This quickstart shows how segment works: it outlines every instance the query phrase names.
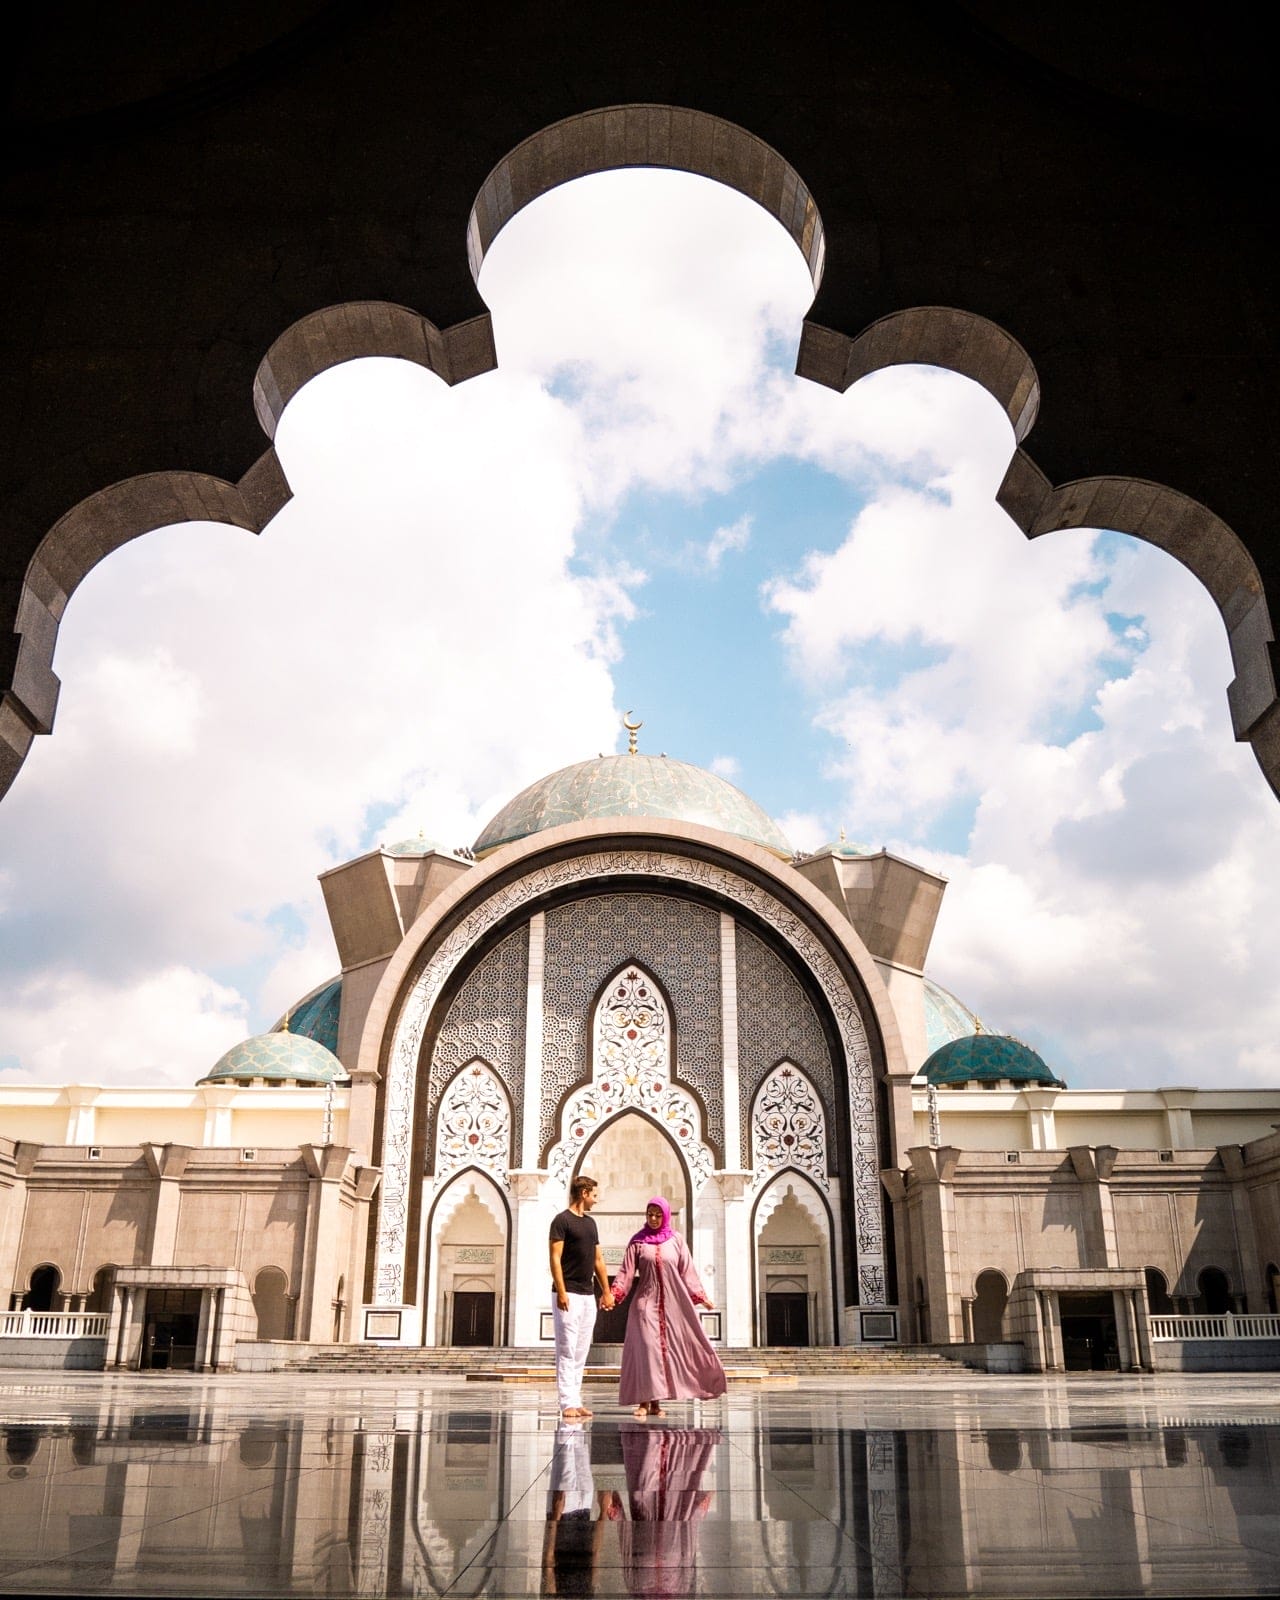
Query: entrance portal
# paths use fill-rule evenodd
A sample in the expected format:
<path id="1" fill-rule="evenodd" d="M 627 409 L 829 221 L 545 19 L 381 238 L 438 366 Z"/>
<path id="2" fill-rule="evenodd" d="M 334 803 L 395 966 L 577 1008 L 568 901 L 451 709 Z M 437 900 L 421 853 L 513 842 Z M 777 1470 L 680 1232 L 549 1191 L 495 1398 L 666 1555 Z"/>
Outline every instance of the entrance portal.
<path id="1" fill-rule="evenodd" d="M 496 1295 L 491 1291 L 470 1291 L 454 1290 L 451 1344 L 458 1346 L 492 1346 L 494 1342 Z"/>
<path id="2" fill-rule="evenodd" d="M 770 1346 L 807 1347 L 810 1343 L 808 1294 L 802 1291 L 771 1290 L 766 1293 L 766 1343 Z"/>
<path id="3" fill-rule="evenodd" d="M 598 1180 L 599 1198 L 593 1212 L 611 1279 L 617 1272 L 630 1237 L 644 1225 L 646 1204 L 657 1195 L 666 1198 L 672 1206 L 671 1225 L 688 1239 L 689 1200 L 687 1181 L 677 1152 L 658 1126 L 642 1112 L 623 1112 L 585 1149 L 579 1169 Z M 593 1342 L 598 1345 L 623 1342 L 629 1301 L 615 1311 L 598 1313 Z"/>
<path id="4" fill-rule="evenodd" d="M 1060 1310 L 1064 1366 L 1066 1370 L 1085 1371 L 1118 1370 L 1120 1365 L 1117 1326 L 1113 1298 L 1110 1293 L 1094 1294 L 1060 1293 L 1058 1297 Z"/>
<path id="5" fill-rule="evenodd" d="M 194 1370 L 202 1293 L 201 1289 L 170 1289 L 148 1288 L 146 1292 L 146 1327 L 141 1364 L 144 1369 Z"/>

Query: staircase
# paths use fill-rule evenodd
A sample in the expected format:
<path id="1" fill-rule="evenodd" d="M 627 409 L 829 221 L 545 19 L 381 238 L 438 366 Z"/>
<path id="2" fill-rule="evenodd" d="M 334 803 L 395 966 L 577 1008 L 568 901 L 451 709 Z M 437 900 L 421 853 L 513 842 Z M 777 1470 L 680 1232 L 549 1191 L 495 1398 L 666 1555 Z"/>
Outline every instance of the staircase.
<path id="1" fill-rule="evenodd" d="M 320 1375 L 366 1374 L 417 1376 L 458 1376 L 472 1381 L 546 1383 L 554 1382 L 554 1356 L 549 1347 L 491 1348 L 289 1344 L 276 1345 L 279 1359 L 275 1369 Z M 812 1377 L 874 1376 L 906 1379 L 919 1374 L 954 1375 L 961 1365 L 933 1347 L 917 1346 L 795 1347 L 725 1348 L 719 1351 L 731 1382 L 794 1381 Z M 585 1373 L 588 1382 L 617 1382 L 620 1347 L 596 1347 Z"/>

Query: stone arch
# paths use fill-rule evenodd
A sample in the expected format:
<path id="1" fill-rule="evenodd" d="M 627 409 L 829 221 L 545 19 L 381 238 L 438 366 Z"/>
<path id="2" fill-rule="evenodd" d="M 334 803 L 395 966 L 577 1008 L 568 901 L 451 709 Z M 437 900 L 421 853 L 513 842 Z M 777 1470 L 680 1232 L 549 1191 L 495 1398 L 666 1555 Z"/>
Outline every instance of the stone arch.
<path id="1" fill-rule="evenodd" d="M 1001 1342 L 1004 1331 L 1004 1319 L 1008 1304 L 1009 1284 L 1006 1275 L 998 1269 L 987 1268 L 977 1274 L 974 1284 L 974 1295 L 972 1311 L 972 1333 L 975 1341 L 981 1343 Z"/>
<path id="2" fill-rule="evenodd" d="M 819 1094 L 805 1073 L 794 1063 L 784 1058 L 767 1074 L 754 1095 L 750 1111 L 751 1163 L 756 1187 L 764 1183 L 771 1174 L 790 1168 L 803 1173 L 825 1192 L 829 1187 L 829 1161 L 825 1115 Z"/>
<path id="3" fill-rule="evenodd" d="M 1207 1315 L 1219 1315 L 1233 1310 L 1230 1276 L 1220 1267 L 1211 1265 L 1203 1268 L 1197 1276 L 1197 1309 Z"/>
<path id="4" fill-rule="evenodd" d="M 252 1299 L 257 1320 L 257 1338 L 264 1340 L 288 1340 L 294 1337 L 293 1316 L 295 1308 L 288 1294 L 288 1278 L 284 1269 L 274 1265 L 267 1265 L 259 1269 L 253 1280 Z"/>
<path id="5" fill-rule="evenodd" d="M 454 1173 L 439 1191 L 427 1217 L 423 1240 L 424 1261 L 419 1271 L 422 1316 L 421 1341 L 427 1346 L 450 1343 L 450 1331 L 447 1325 L 447 1296 L 453 1291 L 455 1279 L 469 1286 L 480 1278 L 462 1262 L 445 1261 L 448 1230 L 464 1209 L 473 1203 L 493 1230 L 496 1255 L 483 1276 L 495 1295 L 495 1340 L 502 1344 L 509 1255 L 512 1230 L 506 1196 L 491 1173 L 479 1166 L 469 1166 Z"/>
<path id="6" fill-rule="evenodd" d="M 436 1115 L 433 1157 L 433 1170 L 436 1187 L 444 1186 L 456 1173 L 471 1167 L 483 1170 L 503 1188 L 508 1188 L 511 1160 L 512 1110 L 508 1091 L 493 1068 L 480 1057 L 473 1057 L 450 1079 L 441 1095 Z"/>
<path id="7" fill-rule="evenodd" d="M 817 1344 L 837 1342 L 838 1307 L 842 1304 L 838 1223 L 827 1198 L 804 1172 L 788 1167 L 775 1174 L 758 1197 L 752 1210 L 750 1226 L 752 1277 L 757 1344 L 767 1342 L 767 1264 L 762 1257 L 766 1228 L 785 1208 L 794 1207 L 806 1225 L 812 1241 L 818 1249 L 812 1271 L 807 1260 L 777 1263 L 779 1279 L 803 1279 L 816 1293 L 816 1312 L 810 1331 L 810 1342 Z"/>
<path id="8" fill-rule="evenodd" d="M 1176 1310 L 1170 1295 L 1169 1281 L 1165 1273 L 1157 1268 L 1149 1266 L 1144 1269 L 1144 1275 L 1149 1315 L 1174 1314 Z"/>
<path id="9" fill-rule="evenodd" d="M 643 1221 L 643 1207 L 654 1194 L 662 1189 L 664 1179 L 657 1162 L 651 1170 L 618 1172 L 616 1168 L 600 1170 L 603 1144 L 613 1144 L 628 1122 L 639 1120 L 649 1138 L 659 1141 L 664 1152 L 669 1154 L 682 1193 L 664 1197 L 680 1202 L 672 1207 L 675 1224 L 687 1239 L 691 1239 L 693 1211 L 696 1200 L 692 1174 L 685 1153 L 659 1121 L 639 1107 L 626 1107 L 594 1129 L 575 1159 L 574 1172 L 587 1171 L 602 1183 L 605 1199 L 594 1212 L 604 1245 L 626 1243 L 621 1232 L 616 1240 L 609 1238 L 610 1196 L 617 1200 L 624 1195 L 629 1204 L 622 1207 L 625 1217 L 623 1229 L 627 1238 Z"/>
<path id="10" fill-rule="evenodd" d="M 689 1175 L 691 1197 L 695 1200 L 709 1179 L 715 1163 L 706 1139 L 702 1105 L 690 1091 L 672 1080 L 671 1017 L 665 993 L 649 971 L 637 961 L 620 965 L 599 991 L 591 1022 L 591 1078 L 567 1096 L 559 1120 L 560 1136 L 547 1155 L 547 1171 L 565 1188 L 573 1169 L 578 1166 L 597 1131 L 618 1115 L 635 1109 L 667 1130 Z"/>
<path id="11" fill-rule="evenodd" d="M 22 1298 L 22 1308 L 39 1312 L 46 1312 L 58 1309 L 55 1303 L 60 1294 L 62 1282 L 62 1272 L 55 1263 L 45 1262 L 36 1266 L 29 1275 L 28 1286 Z"/>

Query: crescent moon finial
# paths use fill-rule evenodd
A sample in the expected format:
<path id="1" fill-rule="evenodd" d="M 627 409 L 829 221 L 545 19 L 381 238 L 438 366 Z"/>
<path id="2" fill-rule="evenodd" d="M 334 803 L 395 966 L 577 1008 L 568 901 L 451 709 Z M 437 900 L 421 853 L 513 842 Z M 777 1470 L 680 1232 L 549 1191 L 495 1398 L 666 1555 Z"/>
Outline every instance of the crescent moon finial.
<path id="1" fill-rule="evenodd" d="M 632 714 L 629 709 L 622 718 L 622 726 L 627 730 L 629 738 L 628 754 L 633 755 L 637 753 L 637 744 L 636 733 L 644 725 L 643 720 L 630 721 Z"/>

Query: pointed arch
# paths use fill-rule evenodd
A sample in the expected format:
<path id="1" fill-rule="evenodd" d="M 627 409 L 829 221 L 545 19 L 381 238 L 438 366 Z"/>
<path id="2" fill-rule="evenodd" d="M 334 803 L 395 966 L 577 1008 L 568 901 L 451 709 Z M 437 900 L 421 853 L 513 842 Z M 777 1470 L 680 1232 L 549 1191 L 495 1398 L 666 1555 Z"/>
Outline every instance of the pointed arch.
<path id="1" fill-rule="evenodd" d="M 502 1263 L 494 1284 L 498 1295 L 496 1334 L 498 1343 L 505 1343 L 510 1291 L 512 1226 L 507 1194 L 491 1172 L 475 1164 L 460 1169 L 441 1185 L 428 1209 L 419 1263 L 420 1303 L 422 1309 L 421 1342 L 430 1347 L 445 1341 L 443 1324 L 445 1308 L 444 1292 L 447 1287 L 441 1265 L 441 1248 L 454 1217 L 468 1201 L 474 1199 L 492 1220 L 501 1239 Z"/>
<path id="2" fill-rule="evenodd" d="M 437 1113 L 433 1165 L 437 1186 L 448 1183 L 454 1174 L 469 1166 L 487 1172 L 504 1190 L 508 1188 L 511 1159 L 512 1107 L 506 1088 L 490 1064 L 476 1056 L 462 1066 L 445 1087 Z"/>
<path id="3" fill-rule="evenodd" d="M 755 1186 L 761 1186 L 773 1174 L 789 1167 L 803 1173 L 825 1191 L 829 1189 L 826 1123 L 820 1097 L 807 1075 L 794 1063 L 784 1058 L 767 1074 L 754 1095 L 750 1111 L 751 1159 Z"/>
<path id="4" fill-rule="evenodd" d="M 626 962 L 601 989 L 591 1020 L 591 1079 L 568 1095 L 560 1114 L 560 1137 L 548 1153 L 547 1169 L 564 1186 L 587 1146 L 604 1125 L 625 1110 L 638 1110 L 658 1124 L 679 1151 L 689 1175 L 691 1195 L 696 1199 L 712 1173 L 715 1158 L 706 1141 L 703 1109 L 693 1094 L 671 1078 L 671 1012 L 662 988 L 641 963 Z"/>
<path id="5" fill-rule="evenodd" d="M 770 1220 L 788 1199 L 792 1199 L 814 1232 L 818 1248 L 818 1326 L 831 1342 L 838 1340 L 839 1308 L 843 1303 L 841 1253 L 838 1248 L 839 1224 L 829 1199 L 806 1174 L 794 1168 L 785 1168 L 770 1177 L 753 1204 L 750 1226 L 750 1245 L 753 1315 L 755 1323 L 754 1342 L 765 1343 L 764 1278 L 761 1257 L 762 1236 Z"/>

